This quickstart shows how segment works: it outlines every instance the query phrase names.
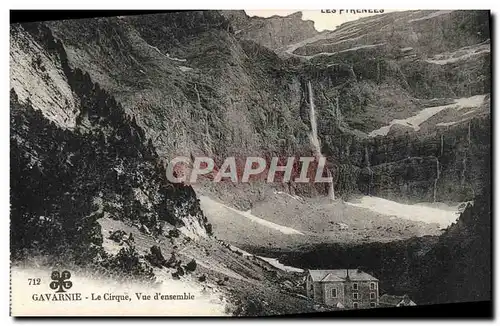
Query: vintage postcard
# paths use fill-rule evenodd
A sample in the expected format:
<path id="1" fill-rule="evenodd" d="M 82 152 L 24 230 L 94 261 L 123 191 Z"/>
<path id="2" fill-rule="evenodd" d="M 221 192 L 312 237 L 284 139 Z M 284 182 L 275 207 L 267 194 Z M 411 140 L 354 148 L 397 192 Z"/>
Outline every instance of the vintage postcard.
<path id="1" fill-rule="evenodd" d="M 59 17 L 41 12 L 34 20 L 18 10 L 10 13 L 10 311 L 12 316 L 301 316 L 414 315 L 425 317 L 428 308 L 453 317 L 466 312 L 480 314 L 480 308 L 491 303 L 491 56 L 490 11 L 476 10 L 319 9 L 314 11 L 226 10 L 145 12 L 67 12 Z"/>

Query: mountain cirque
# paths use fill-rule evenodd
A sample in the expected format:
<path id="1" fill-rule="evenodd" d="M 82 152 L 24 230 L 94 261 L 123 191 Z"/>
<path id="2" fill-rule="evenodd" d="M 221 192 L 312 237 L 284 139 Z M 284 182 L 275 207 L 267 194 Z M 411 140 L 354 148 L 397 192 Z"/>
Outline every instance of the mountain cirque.
<path id="1" fill-rule="evenodd" d="M 289 262 L 320 245 L 348 246 L 346 250 L 372 253 L 380 245 L 406 264 L 402 251 L 410 247 L 418 269 L 434 265 L 448 244 L 457 250 L 456 261 L 438 263 L 451 269 L 473 250 L 489 227 L 489 210 L 461 205 L 462 216 L 455 223 L 449 214 L 435 224 L 381 214 L 377 205 L 390 203 L 392 211 L 409 209 L 418 203 L 420 216 L 430 208 L 445 211 L 466 202 L 490 196 L 490 58 L 489 11 L 408 11 L 376 15 L 343 24 L 334 31 L 315 32 L 312 21 L 302 21 L 300 12 L 287 17 L 251 18 L 240 11 L 192 11 L 147 15 L 11 24 L 11 231 L 13 259 L 22 260 L 30 254 L 68 255 L 78 264 L 117 271 L 122 258 L 136 262 L 128 272 L 143 277 L 177 277 L 178 270 L 154 266 L 148 261 L 155 241 L 164 253 L 180 249 L 184 261 L 195 259 L 201 268 L 184 280 L 196 283 L 203 275 L 214 292 L 230 298 L 229 313 L 248 315 L 275 314 L 322 310 L 301 296 L 301 279 L 227 244 L 231 242 L 250 250 L 281 254 L 281 250 L 298 250 L 286 253 Z M 321 185 L 214 184 L 207 180 L 192 187 L 170 183 L 165 177 L 165 165 L 173 156 L 211 156 L 219 165 L 227 157 L 312 155 L 309 82 L 314 93 L 318 139 L 335 181 L 336 202 L 324 202 L 328 190 Z M 125 229 L 137 239 L 135 252 L 110 247 L 108 230 Z M 390 274 L 388 288 L 400 291 L 417 291 L 410 285 L 419 276 L 400 271 L 402 276 Z M 483 256 L 478 254 L 474 262 L 485 276 Z M 385 265 L 371 264 L 375 273 L 389 273 Z M 433 293 L 427 288 L 421 299 L 433 303 Z M 472 239 L 460 247 L 456 240 L 464 236 Z M 346 259 L 340 249 L 341 260 L 348 264 L 358 263 Z M 302 262 L 315 262 L 309 255 Z M 441 300 L 457 299 L 451 295 Z"/>

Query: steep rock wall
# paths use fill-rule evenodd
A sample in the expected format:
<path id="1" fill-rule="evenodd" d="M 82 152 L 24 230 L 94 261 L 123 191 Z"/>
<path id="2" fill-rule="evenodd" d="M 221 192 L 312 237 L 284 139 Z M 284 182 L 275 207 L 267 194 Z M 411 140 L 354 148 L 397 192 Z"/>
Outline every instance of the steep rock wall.
<path id="1" fill-rule="evenodd" d="M 296 57 L 284 60 L 270 49 L 239 36 L 234 30 L 236 15 L 211 11 L 156 15 L 92 19 L 44 23 L 62 41 L 70 66 L 84 70 L 118 101 L 150 138 L 164 164 L 174 156 L 210 155 L 219 165 L 226 157 L 311 155 L 313 151 L 308 138 L 310 130 L 307 85 L 310 81 L 314 90 L 318 122 L 318 135 L 336 180 L 336 191 L 343 196 L 360 193 L 415 201 L 464 200 L 477 190 L 475 157 L 488 157 L 489 148 L 484 141 L 488 132 L 489 100 L 464 121 L 445 128 L 436 125 L 460 120 L 457 116 L 437 115 L 422 125 L 418 133 L 400 125 L 392 127 L 386 136 L 374 139 L 366 135 L 396 119 L 405 119 L 428 107 L 451 104 L 456 98 L 487 94 L 490 86 L 487 23 L 483 12 L 436 13 L 432 12 L 407 12 L 386 14 L 345 24 L 336 31 L 325 33 L 322 40 L 303 44 L 295 52 L 299 56 L 310 56 L 305 61 Z M 324 191 L 323 187 L 296 185 L 291 191 L 306 195 Z M 433 42 L 434 30 L 428 27 L 430 21 L 451 39 L 446 42 Z M 450 29 L 465 28 L 467 37 L 461 39 Z M 412 28 L 397 28 L 410 19 Z M 334 51 L 327 55 L 317 55 L 319 51 Z M 374 30 L 373 23 L 382 28 Z M 263 26 L 262 31 L 274 29 Z M 474 55 L 466 55 L 471 48 Z M 158 35 L 167 35 L 165 41 Z"/>
<path id="2" fill-rule="evenodd" d="M 175 227 L 197 230 L 199 236 L 205 236 L 210 228 L 191 187 L 169 183 L 154 146 L 132 117 L 127 115 L 119 103 L 97 84 L 93 82 L 87 73 L 69 67 L 65 50 L 61 43 L 53 37 L 50 30 L 41 25 L 11 26 L 11 42 L 20 50 L 11 52 L 12 69 L 19 72 L 31 71 L 28 79 L 18 79 L 11 91 L 11 202 L 12 206 L 11 223 L 12 254 L 17 257 L 28 251 L 57 254 L 63 252 L 72 252 L 81 260 L 89 259 L 98 253 L 98 248 L 102 242 L 97 219 L 105 216 L 129 221 L 154 234 Z M 35 102 L 30 99 L 43 98 L 63 88 L 70 103 L 75 103 L 75 107 L 65 113 L 74 113 L 65 120 L 60 119 L 65 116 L 53 113 L 59 108 L 43 102 Z M 47 63 L 59 68 L 48 76 L 44 73 Z M 44 87 L 29 88 L 34 79 Z M 32 92 L 28 98 L 24 98 L 17 93 Z M 44 55 L 42 60 L 37 56 L 41 47 Z"/>

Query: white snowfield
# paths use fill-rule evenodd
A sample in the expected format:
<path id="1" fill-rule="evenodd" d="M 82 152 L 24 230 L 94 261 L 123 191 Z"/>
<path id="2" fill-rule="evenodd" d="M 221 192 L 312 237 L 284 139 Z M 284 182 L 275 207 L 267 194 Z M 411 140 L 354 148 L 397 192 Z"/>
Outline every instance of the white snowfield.
<path id="1" fill-rule="evenodd" d="M 285 49 L 284 47 L 284 52 L 290 55 L 295 56 L 303 57 L 302 55 L 298 55 L 293 53 L 294 51 L 300 47 L 306 46 L 308 44 L 316 42 L 320 40 L 326 39 L 330 37 L 331 33 L 330 31 L 326 31 L 328 32 L 323 32 L 314 36 L 296 43 L 288 45 Z"/>
<path id="2" fill-rule="evenodd" d="M 294 267 L 285 265 L 279 262 L 278 259 L 261 256 L 256 256 L 256 257 L 267 262 L 273 266 L 281 270 L 288 272 L 302 272 L 305 270 L 298 268 Z M 232 251 L 237 251 L 241 252 L 243 256 L 253 256 L 253 254 L 251 254 L 233 245 L 229 245 Z"/>
<path id="3" fill-rule="evenodd" d="M 281 232 L 281 233 L 289 235 L 294 234 L 303 235 L 303 233 L 299 231 L 292 228 L 280 225 L 260 218 L 252 214 L 250 210 L 244 212 L 228 207 L 230 209 L 235 212 L 240 214 L 248 218 L 254 222 L 258 223 L 269 228 L 274 229 Z"/>
<path id="4" fill-rule="evenodd" d="M 469 59 L 475 56 L 480 55 L 484 53 L 490 53 L 491 49 L 491 45 L 488 43 L 484 43 L 482 44 L 465 47 L 451 53 L 445 53 L 437 55 L 430 59 L 425 60 L 426 62 L 434 64 L 443 65 L 454 63 L 460 61 Z"/>
<path id="5" fill-rule="evenodd" d="M 379 44 L 363 45 L 346 49 L 340 51 L 334 52 L 323 52 L 308 56 L 301 56 L 309 60 L 310 59 L 321 56 L 331 56 L 343 53 L 360 50 L 365 49 L 374 48 L 382 46 L 383 46 L 387 43 L 381 43 Z"/>
<path id="6" fill-rule="evenodd" d="M 454 206 L 450 206 L 443 203 L 439 203 L 439 207 L 430 207 L 431 204 L 416 204 L 412 205 L 408 204 L 404 204 L 382 198 L 369 196 L 364 196 L 356 203 L 346 202 L 346 204 L 357 207 L 368 209 L 374 212 L 388 216 L 392 216 L 403 219 L 428 223 L 437 223 L 442 228 L 447 227 L 456 221 L 459 216 L 459 205 Z"/>
<path id="7" fill-rule="evenodd" d="M 299 231 L 292 228 L 280 225 L 260 218 L 252 214 L 250 210 L 245 212 L 233 208 L 218 202 L 206 196 L 199 196 L 200 201 L 204 204 L 214 207 L 226 209 L 236 213 L 249 219 L 253 222 L 260 224 L 267 227 L 278 231 L 284 234 L 290 235 L 294 234 L 303 235 L 303 233 Z"/>
<path id="8" fill-rule="evenodd" d="M 169 53 L 163 54 L 157 47 L 146 43 L 149 47 L 155 50 L 160 54 L 171 60 L 180 62 L 184 62 L 188 61 L 186 59 L 182 59 L 174 57 L 171 57 Z"/>
<path id="9" fill-rule="evenodd" d="M 267 262 L 273 266 L 281 270 L 288 272 L 296 272 L 300 273 L 304 271 L 303 269 L 298 268 L 290 266 L 285 265 L 281 263 L 276 259 L 275 258 L 271 258 L 260 256 L 258 256 L 258 257 Z"/>
<path id="10" fill-rule="evenodd" d="M 267 262 L 273 266 L 283 271 L 290 272 L 302 272 L 305 270 L 298 268 L 294 267 L 285 265 L 279 262 L 278 259 L 261 256 L 256 256 L 256 257 Z M 241 252 L 243 256 L 254 256 L 254 255 L 247 252 L 233 245 L 229 245 L 232 251 L 237 251 Z"/>
<path id="11" fill-rule="evenodd" d="M 438 10 L 426 16 L 419 18 L 410 20 L 407 22 L 414 22 L 426 20 L 434 18 L 439 16 L 448 14 L 454 11 L 452 10 Z"/>
<path id="12" fill-rule="evenodd" d="M 185 72 L 193 70 L 193 68 L 185 66 L 178 66 L 179 69 L 183 72 Z"/>
<path id="13" fill-rule="evenodd" d="M 396 124 L 411 127 L 416 131 L 420 130 L 420 125 L 426 121 L 433 116 L 442 111 L 448 109 L 453 109 L 460 110 L 466 108 L 471 108 L 480 106 L 484 101 L 486 94 L 481 94 L 483 95 L 478 95 L 467 98 L 456 99 L 454 103 L 447 105 L 432 107 L 425 108 L 415 115 L 405 119 L 396 119 L 391 121 L 389 125 L 384 126 L 369 133 L 370 137 L 382 136 L 386 136 L 390 130 L 392 126 Z"/>

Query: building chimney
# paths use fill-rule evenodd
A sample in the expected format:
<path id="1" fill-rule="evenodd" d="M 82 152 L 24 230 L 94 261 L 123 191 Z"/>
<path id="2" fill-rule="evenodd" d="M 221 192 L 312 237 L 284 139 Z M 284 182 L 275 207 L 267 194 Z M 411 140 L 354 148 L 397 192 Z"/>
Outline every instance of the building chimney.
<path id="1" fill-rule="evenodd" d="M 346 280 L 349 281 L 350 280 L 349 273 L 349 269 L 346 269 Z"/>

